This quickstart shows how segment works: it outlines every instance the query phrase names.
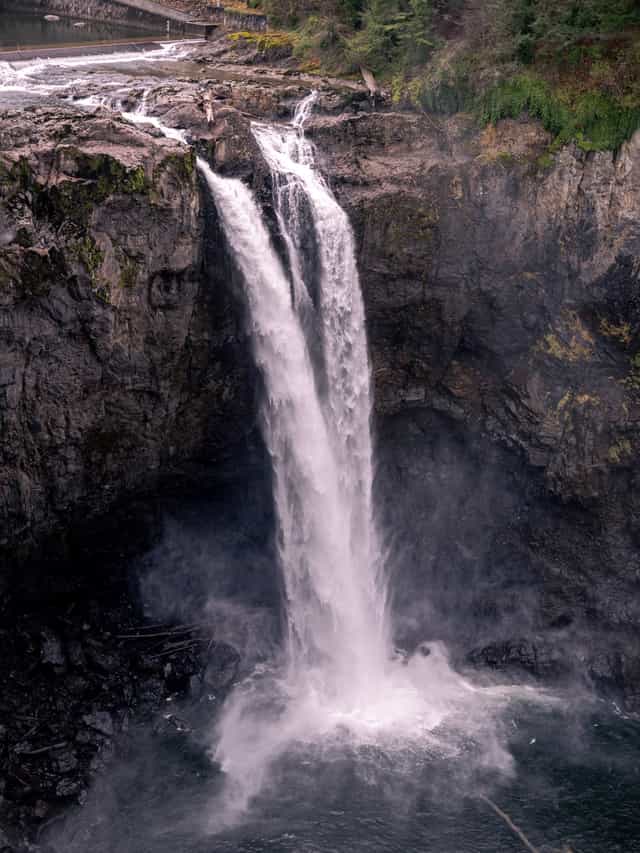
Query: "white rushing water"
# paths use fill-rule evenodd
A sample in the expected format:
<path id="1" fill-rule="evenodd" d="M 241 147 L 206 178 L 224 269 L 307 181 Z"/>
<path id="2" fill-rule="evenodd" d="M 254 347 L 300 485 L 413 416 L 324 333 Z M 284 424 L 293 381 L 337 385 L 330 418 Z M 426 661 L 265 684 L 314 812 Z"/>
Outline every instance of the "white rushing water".
<path id="1" fill-rule="evenodd" d="M 290 126 L 254 125 L 253 132 L 272 174 L 274 207 L 287 259 L 280 259 L 253 192 L 240 181 L 216 175 L 201 157 L 197 165 L 214 200 L 223 230 L 243 283 L 251 342 L 264 387 L 261 411 L 264 439 L 272 462 L 278 551 L 285 595 L 286 645 L 284 665 L 256 671 L 232 691 L 216 726 L 212 754 L 227 774 L 223 806 L 215 809 L 222 822 L 238 819 L 262 788 L 271 768 L 289 748 L 302 744 L 374 744 L 386 751 L 422 753 L 426 743 L 446 752 L 452 746 L 432 733 L 446 720 L 464 720 L 465 737 L 472 727 L 470 710 L 492 698 L 451 671 L 443 646 L 431 642 L 429 652 L 401 659 L 393 653 L 383 556 L 373 510 L 373 455 L 370 424 L 372 404 L 364 311 L 352 227 L 318 168 L 315 149 L 303 131 L 316 99 L 312 94 L 301 103 Z M 78 58 L 49 65 L 36 62 L 19 69 L 0 67 L 0 91 L 22 86 L 45 93 L 77 84 L 69 76 Z M 146 93 L 136 111 L 122 111 L 122 88 L 108 81 L 74 102 L 81 106 L 114 108 L 132 123 L 151 125 L 180 144 L 187 144 L 187 133 L 147 114 Z M 489 716 L 480 714 L 473 726 L 482 733 L 491 762 L 508 766 L 509 759 L 495 739 Z M 163 47 L 160 54 L 135 59 L 180 58 L 182 47 Z M 92 57 L 86 64 L 109 64 L 107 57 Z M 500 702 L 507 696 L 499 689 L 491 695 Z M 114 63 L 132 60 L 130 55 L 113 57 Z"/>
<path id="2" fill-rule="evenodd" d="M 316 97 L 312 95 L 301 103 L 291 126 L 254 125 L 254 134 L 271 170 L 276 214 L 287 254 L 289 277 L 275 249 L 253 193 L 239 181 L 217 176 L 203 160 L 197 162 L 214 198 L 228 243 L 243 279 L 255 359 L 264 379 L 263 432 L 272 463 L 278 527 L 278 550 L 285 586 L 288 647 L 284 672 L 257 672 L 237 687 L 227 702 L 217 729 L 214 754 L 227 774 L 228 788 L 221 819 L 236 820 L 260 791 L 271 767 L 292 745 L 304 743 L 374 743 L 388 751 L 428 739 L 446 717 L 468 708 L 479 692 L 450 669 L 444 648 L 435 642 L 424 656 L 421 652 L 401 661 L 392 652 L 383 561 L 374 521 L 372 490 L 371 392 L 364 313 L 351 226 L 317 167 L 314 146 L 304 137 L 303 126 Z M 308 290 L 309 228 L 317 248 L 317 295 Z M 508 756 L 486 736 L 495 759 L 508 765 Z M 320 341 L 321 359 L 311 357 Z"/>
<path id="3" fill-rule="evenodd" d="M 274 461 L 275 493 L 280 528 L 279 548 L 286 589 L 290 664 L 326 694 L 351 695 L 355 702 L 379 676 L 389 649 L 385 589 L 372 506 L 372 447 L 370 431 L 371 399 L 364 311 L 358 275 L 353 234 L 349 221 L 316 167 L 314 147 L 305 138 L 301 127 L 316 95 L 311 95 L 301 103 L 291 127 L 255 125 L 253 131 L 272 173 L 277 217 L 286 245 L 296 298 L 292 305 L 288 280 L 284 291 L 289 303 L 287 321 L 305 345 L 304 361 L 295 352 L 278 351 L 278 358 L 292 362 L 286 368 L 296 386 L 314 400 L 311 407 L 323 425 L 307 447 L 307 425 L 285 401 L 270 397 L 265 408 L 265 436 Z M 311 295 L 303 278 L 303 247 L 310 228 L 318 248 L 318 311 L 310 311 Z M 318 337 L 322 356 L 314 371 L 308 349 Z M 258 297 L 253 315 L 261 333 L 266 333 L 257 314 L 261 301 Z M 262 363 L 265 378 L 274 368 L 268 363 Z M 255 255 L 249 251 L 248 262 L 255 263 Z"/>
<path id="4" fill-rule="evenodd" d="M 162 43 L 156 47 L 140 51 L 125 50 L 107 54 L 77 55 L 66 57 L 42 58 L 12 62 L 0 61 L 0 96 L 4 93 L 20 93 L 43 96 L 71 89 L 86 83 L 86 79 L 81 76 L 70 76 L 71 72 L 79 71 L 96 66 L 112 66 L 143 63 L 155 63 L 169 61 L 177 61 L 185 57 L 191 48 L 198 40 Z"/>

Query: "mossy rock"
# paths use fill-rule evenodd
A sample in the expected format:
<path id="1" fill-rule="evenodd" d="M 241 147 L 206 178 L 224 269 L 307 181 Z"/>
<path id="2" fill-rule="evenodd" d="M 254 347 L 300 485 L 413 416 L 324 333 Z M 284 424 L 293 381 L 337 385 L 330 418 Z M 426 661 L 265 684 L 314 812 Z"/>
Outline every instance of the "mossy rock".
<path id="1" fill-rule="evenodd" d="M 42 188 L 37 197 L 35 208 L 36 215 L 48 219 L 57 227 L 69 221 L 79 226 L 86 226 L 95 206 L 103 202 L 111 196 L 119 194 L 144 194 L 151 189 L 142 165 L 130 169 L 114 158 L 104 154 L 88 155 L 83 152 L 77 152 L 73 149 L 75 161 L 77 165 L 77 175 L 52 186 Z"/>

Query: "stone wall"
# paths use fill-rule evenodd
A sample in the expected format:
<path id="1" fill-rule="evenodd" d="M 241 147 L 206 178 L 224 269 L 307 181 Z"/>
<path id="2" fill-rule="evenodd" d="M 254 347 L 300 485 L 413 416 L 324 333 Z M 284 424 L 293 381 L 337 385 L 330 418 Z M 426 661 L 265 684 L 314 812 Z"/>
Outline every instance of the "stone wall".
<path id="1" fill-rule="evenodd" d="M 44 14 L 52 13 L 81 18 L 109 21 L 156 32 L 163 29 L 170 20 L 171 34 L 209 35 L 201 25 L 191 25 L 189 14 L 148 0 L 61 0 L 22 0 L 17 4 L 11 0 L 0 0 L 0 10 L 8 12 L 17 10 L 32 11 Z M 226 10 L 223 6 L 209 5 L 206 13 L 198 12 L 193 15 L 194 20 L 234 31 L 262 32 L 268 30 L 267 16 L 258 14 L 247 14 Z"/>
<path id="2" fill-rule="evenodd" d="M 167 20 L 155 14 L 115 2 L 104 2 L 104 0 L 22 0 L 17 4 L 9 0 L 0 0 L 0 11 L 25 11 L 46 14 L 58 14 L 73 17 L 111 22 L 157 33 L 160 27 L 163 31 Z M 185 23 L 172 21 L 173 31 L 186 32 Z"/>
<path id="3" fill-rule="evenodd" d="M 214 7 L 212 10 L 212 18 L 224 28 L 229 30 L 238 31 L 265 32 L 268 28 L 267 16 L 258 14 L 247 14 L 225 10 L 224 7 Z"/>

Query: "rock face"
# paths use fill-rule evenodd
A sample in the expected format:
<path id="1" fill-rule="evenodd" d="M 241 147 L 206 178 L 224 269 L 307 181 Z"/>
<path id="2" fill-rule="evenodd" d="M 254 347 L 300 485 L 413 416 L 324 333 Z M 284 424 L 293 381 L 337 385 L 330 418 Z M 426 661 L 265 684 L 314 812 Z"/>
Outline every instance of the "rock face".
<path id="1" fill-rule="evenodd" d="M 239 340 L 237 312 L 233 310 L 225 248 L 212 228 L 204 240 L 205 209 L 198 188 L 194 156 L 173 142 L 132 127 L 106 113 L 88 120 L 76 111 L 36 109 L 28 117 L 4 114 L 0 165 L 0 527 L 6 552 L 40 541 L 47 532 L 65 530 L 88 513 L 101 513 L 126 493 L 155 488 L 161 475 L 178 471 L 185 462 L 228 455 L 252 428 L 248 355 Z"/>
<path id="2" fill-rule="evenodd" d="M 368 111 L 360 98 L 327 95 L 327 111 L 309 125 L 338 197 L 350 214 L 357 234 L 375 383 L 381 509 L 396 566 L 396 597 L 407 647 L 427 636 L 444 637 L 468 661 L 556 677 L 585 672 L 601 687 L 623 692 L 629 708 L 640 704 L 640 586 L 638 475 L 640 396 L 640 304 L 637 297 L 640 248 L 640 138 L 614 156 L 567 149 L 550 158 L 545 133 L 531 124 L 510 122 L 481 134 L 468 120 Z M 254 428 L 253 375 L 228 259 L 212 211 L 198 188 L 193 158 L 177 145 L 99 112 L 88 121 L 60 108 L 33 111 L 31 130 L 3 132 L 0 156 L 0 297 L 2 305 L 0 516 L 7 551 L 72 525 L 78 514 L 103 512 L 126 493 L 156 488 L 161 478 L 181 473 L 189 463 L 230 459 Z M 168 88 L 152 97 L 152 108 L 167 123 L 190 128 L 199 148 L 219 170 L 245 178 L 267 199 L 268 181 L 241 110 L 283 115 L 296 86 L 285 80 L 281 91 L 222 83 L 197 86 L 186 100 Z M 18 123 L 8 116 L 2 131 Z"/>
<path id="3" fill-rule="evenodd" d="M 640 401 L 640 315 L 638 311 L 640 167 L 640 135 L 615 155 L 566 149 L 553 158 L 544 153 L 549 140 L 533 125 L 511 122 L 480 134 L 460 119 L 436 123 L 428 117 L 387 115 L 317 120 L 314 130 L 341 200 L 350 211 L 358 235 L 376 390 L 380 450 L 379 481 L 398 559 L 398 595 L 408 612 L 406 631 L 425 630 L 447 637 L 461 650 L 481 637 L 491 663 L 496 642 L 531 648 L 544 646 L 537 633 L 552 637 L 568 668 L 586 669 L 601 686 L 623 686 L 629 706 L 640 706 L 640 582 L 638 465 Z"/>

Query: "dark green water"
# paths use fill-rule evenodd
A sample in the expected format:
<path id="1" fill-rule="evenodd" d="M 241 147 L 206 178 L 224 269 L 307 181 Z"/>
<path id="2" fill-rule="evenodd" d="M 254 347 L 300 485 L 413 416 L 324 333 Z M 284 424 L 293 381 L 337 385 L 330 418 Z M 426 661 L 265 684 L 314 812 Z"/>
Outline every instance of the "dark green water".
<path id="1" fill-rule="evenodd" d="M 0 48 L 9 49 L 39 46 L 56 46 L 132 38 L 144 39 L 155 36 L 160 37 L 163 33 L 154 33 L 139 29 L 103 22 L 85 21 L 83 27 L 75 27 L 74 23 L 79 22 L 78 18 L 62 18 L 58 21 L 48 21 L 41 15 L 0 11 Z"/>
<path id="2" fill-rule="evenodd" d="M 253 853 L 518 853 L 526 849 L 521 839 L 480 795 L 485 793 L 523 831 L 538 853 L 638 853 L 640 849 L 640 723 L 611 716 L 603 705 L 577 717 L 568 711 L 520 704 L 506 711 L 507 742 L 514 759 L 514 773 L 508 776 L 492 767 L 485 751 L 472 741 L 458 740 L 456 754 L 446 756 L 409 743 L 390 751 L 372 745 L 353 747 L 348 742 L 295 746 L 282 756 L 253 807 L 236 826 L 210 832 L 220 813 L 224 777 L 207 756 L 201 735 L 131 734 L 124 759 L 101 781 L 87 803 L 51 841 L 59 853 Z"/>

